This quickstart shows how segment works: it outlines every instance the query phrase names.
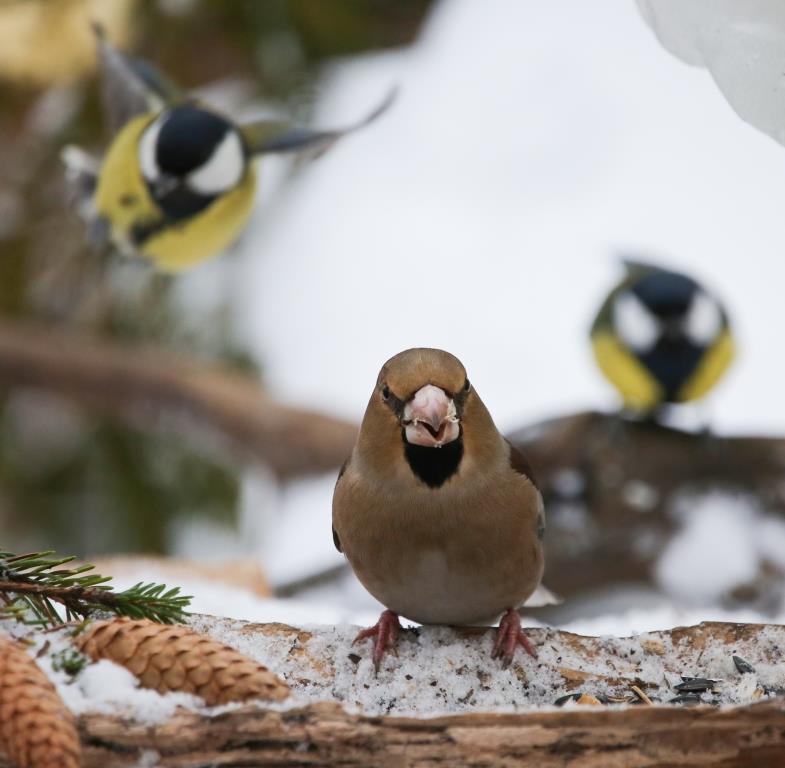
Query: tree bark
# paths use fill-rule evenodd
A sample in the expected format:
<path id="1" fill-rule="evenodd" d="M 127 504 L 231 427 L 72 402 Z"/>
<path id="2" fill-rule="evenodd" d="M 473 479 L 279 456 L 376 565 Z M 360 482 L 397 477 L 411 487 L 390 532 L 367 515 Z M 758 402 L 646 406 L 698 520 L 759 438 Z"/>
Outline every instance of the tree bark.
<path id="1" fill-rule="evenodd" d="M 339 467 L 351 451 L 356 433 L 356 426 L 336 418 L 275 403 L 251 377 L 189 360 L 162 349 L 136 347 L 51 329 L 4 324 L 0 326 L 0 389 L 22 388 L 41 389 L 135 422 L 192 433 L 196 426 L 207 427 L 213 436 L 225 441 L 249 458 L 267 465 L 281 478 L 330 470 Z"/>
<path id="2" fill-rule="evenodd" d="M 781 701 L 762 703 L 739 709 L 637 707 L 619 711 L 563 711 L 516 714 L 477 713 L 435 718 L 365 717 L 346 713 L 337 704 L 323 703 L 282 712 L 247 707 L 209 719 L 184 711 L 162 726 L 143 726 L 99 714 L 82 717 L 80 724 L 85 768 L 117 768 L 136 765 L 142 750 L 156 751 L 160 757 L 150 765 L 183 768 L 214 766 L 362 766 L 382 768 L 492 766 L 546 768 L 622 768 L 627 766 L 747 768 L 781 768 L 785 751 L 785 710 Z"/>

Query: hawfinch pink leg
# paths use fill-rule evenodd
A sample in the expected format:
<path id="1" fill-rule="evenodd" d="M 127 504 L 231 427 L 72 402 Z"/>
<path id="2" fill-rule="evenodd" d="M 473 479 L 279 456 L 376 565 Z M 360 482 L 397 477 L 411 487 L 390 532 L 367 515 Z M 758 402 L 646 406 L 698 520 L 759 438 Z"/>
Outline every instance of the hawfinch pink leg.
<path id="1" fill-rule="evenodd" d="M 521 645 L 531 657 L 537 658 L 537 653 L 533 645 L 521 628 L 520 616 L 515 609 L 508 609 L 501 619 L 492 653 L 492 658 L 502 658 L 504 667 L 509 666 L 514 656 L 517 646 Z"/>
<path id="2" fill-rule="evenodd" d="M 356 643 L 370 637 L 375 637 L 373 656 L 374 666 L 377 672 L 385 652 L 389 649 L 395 654 L 395 646 L 401 627 L 397 614 L 390 610 L 385 610 L 375 625 L 358 633 L 353 643 Z"/>

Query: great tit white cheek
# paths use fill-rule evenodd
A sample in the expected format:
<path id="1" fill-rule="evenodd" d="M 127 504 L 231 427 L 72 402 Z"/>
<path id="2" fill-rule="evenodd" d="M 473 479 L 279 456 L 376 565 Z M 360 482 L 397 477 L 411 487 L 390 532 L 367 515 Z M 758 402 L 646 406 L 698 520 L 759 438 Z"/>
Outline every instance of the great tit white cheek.
<path id="1" fill-rule="evenodd" d="M 246 161 L 242 143 L 236 131 L 230 130 L 225 135 L 208 160 L 199 168 L 188 175 L 186 182 L 188 187 L 198 194 L 206 196 L 214 196 L 227 192 L 238 184 L 241 180 L 245 171 Z"/>
<path id="2" fill-rule="evenodd" d="M 141 170 L 143 177 L 149 182 L 155 181 L 160 175 L 160 170 L 156 158 L 156 154 L 158 139 L 162 125 L 161 118 L 157 118 L 143 133 L 138 146 L 138 157 Z"/>
<path id="3" fill-rule="evenodd" d="M 704 292 L 698 291 L 694 296 L 685 321 L 685 331 L 688 337 L 696 346 L 707 347 L 716 339 L 722 326 L 722 318 L 721 311 L 716 302 Z"/>
<path id="4" fill-rule="evenodd" d="M 654 347 L 660 335 L 661 331 L 659 322 L 640 300 L 632 293 L 627 292 L 619 296 L 616 300 L 613 307 L 613 325 L 619 337 L 633 352 L 644 353 Z"/>

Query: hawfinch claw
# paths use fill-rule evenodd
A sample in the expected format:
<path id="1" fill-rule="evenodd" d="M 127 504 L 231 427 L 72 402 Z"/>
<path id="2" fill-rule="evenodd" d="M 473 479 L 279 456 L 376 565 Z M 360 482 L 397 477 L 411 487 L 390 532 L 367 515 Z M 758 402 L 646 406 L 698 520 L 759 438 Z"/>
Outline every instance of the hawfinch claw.
<path id="1" fill-rule="evenodd" d="M 492 653 L 492 659 L 501 658 L 505 668 L 509 666 L 514 656 L 517 646 L 521 645 L 529 655 L 536 659 L 537 655 L 536 650 L 521 628 L 520 616 L 516 610 L 509 608 L 502 618 L 500 622 Z"/>
<path id="2" fill-rule="evenodd" d="M 354 640 L 353 644 L 370 637 L 375 637 L 374 644 L 373 659 L 375 671 L 378 673 L 381 662 L 385 653 L 388 649 L 397 656 L 395 646 L 401 627 L 397 614 L 390 610 L 385 610 L 381 615 L 377 623 L 371 627 L 360 631 Z"/>

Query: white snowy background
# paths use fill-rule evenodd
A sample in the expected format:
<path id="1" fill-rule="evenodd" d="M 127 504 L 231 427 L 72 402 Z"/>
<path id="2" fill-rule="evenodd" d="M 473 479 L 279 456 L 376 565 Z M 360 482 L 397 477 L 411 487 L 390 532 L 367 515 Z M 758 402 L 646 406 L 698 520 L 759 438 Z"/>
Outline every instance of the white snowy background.
<path id="1" fill-rule="evenodd" d="M 614 395 L 593 365 L 586 332 L 602 297 L 620 275 L 617 253 L 635 254 L 690 272 L 719 293 L 730 309 L 740 351 L 736 365 L 711 397 L 709 412 L 714 428 L 724 433 L 785 432 L 782 358 L 785 155 L 782 147 L 738 118 L 705 70 L 688 66 L 664 50 L 632 1 L 441 0 L 414 47 L 339 63 L 325 78 L 315 123 L 342 125 L 367 111 L 395 83 L 402 89 L 397 103 L 377 124 L 341 143 L 282 185 L 276 160 L 261 169 L 263 190 L 252 226 L 232 254 L 191 272 L 184 284 L 191 301 L 209 303 L 218 291 L 233 290 L 238 308 L 238 332 L 258 356 L 268 386 L 280 400 L 360 420 L 380 365 L 393 354 L 410 346 L 440 346 L 460 356 L 502 431 L 577 409 L 614 407 Z M 225 545 L 258 554 L 274 581 L 285 581 L 340 561 L 329 534 L 333 474 L 277 490 L 259 474 L 248 474 L 240 540 Z M 722 566 L 746 574 L 766 542 L 785 540 L 781 527 L 739 536 L 755 515 L 717 497 L 717 526 L 701 505 L 687 534 L 721 548 Z M 376 608 L 358 585 L 347 579 L 340 587 L 312 595 L 311 603 L 257 602 L 223 611 L 248 618 L 297 621 L 368 620 Z M 572 627 L 589 631 L 630 631 L 723 616 L 717 609 L 664 607 L 599 618 Z M 193 526 L 179 548 L 192 553 L 216 542 L 214 532 Z M 220 611 L 227 597 L 194 584 L 197 610 Z M 661 579 L 665 586 L 682 585 L 663 559 Z M 754 45 L 734 61 L 740 67 L 759 58 Z M 682 3 L 693 15 L 710 12 L 710 3 Z M 761 23 L 758 37 L 770 40 L 776 29 Z M 727 11 L 727 3 L 714 6 L 719 22 Z M 701 583 L 708 600 L 716 592 Z"/>

